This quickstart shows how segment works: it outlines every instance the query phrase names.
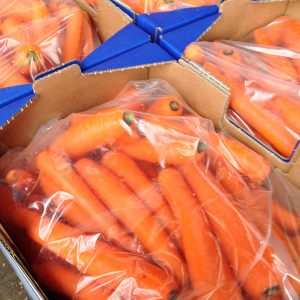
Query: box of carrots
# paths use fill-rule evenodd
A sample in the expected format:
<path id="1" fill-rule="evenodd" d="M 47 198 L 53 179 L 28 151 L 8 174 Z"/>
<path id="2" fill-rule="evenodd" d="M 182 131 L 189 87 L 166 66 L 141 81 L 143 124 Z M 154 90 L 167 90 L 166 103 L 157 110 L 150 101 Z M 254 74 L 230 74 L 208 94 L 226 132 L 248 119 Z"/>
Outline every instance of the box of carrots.
<path id="1" fill-rule="evenodd" d="M 83 74 L 78 65 L 74 64 L 41 78 L 34 83 L 35 98 L 1 130 L 0 139 L 5 153 L 0 160 L 0 221 L 22 254 L 24 264 L 50 299 L 108 299 L 161 300 L 242 299 L 296 300 L 300 294 L 300 218 L 299 191 L 273 170 L 264 158 L 228 135 L 216 132 L 211 122 L 195 113 L 206 107 L 212 117 L 221 118 L 228 95 L 184 60 L 147 66 Z M 219 109 L 208 105 L 218 98 Z M 36 294 L 33 299 L 43 299 L 41 294 Z"/>
<path id="2" fill-rule="evenodd" d="M 218 84 L 224 84 L 230 91 L 229 108 L 225 110 L 222 121 L 216 120 L 220 126 L 241 141 L 268 159 L 274 167 L 300 189 L 300 149 L 299 145 L 300 135 L 300 101 L 299 92 L 300 84 L 300 1 L 265 3 L 251 3 L 247 1 L 228 0 L 223 4 L 221 17 L 202 38 L 200 42 L 191 44 L 186 50 L 184 55 L 193 65 L 194 61 L 212 76 L 218 80 Z M 238 21 L 239 27 L 235 28 Z M 239 13 L 245 11 L 244 15 Z"/>
<path id="3" fill-rule="evenodd" d="M 0 88 L 8 87 L 23 84 L 31 83 L 38 74 L 65 63 L 75 60 L 81 60 L 91 53 L 99 43 L 96 31 L 88 15 L 82 10 L 71 0 L 16 0 L 12 1 L 8 0 L 1 0 L 0 11 Z"/>

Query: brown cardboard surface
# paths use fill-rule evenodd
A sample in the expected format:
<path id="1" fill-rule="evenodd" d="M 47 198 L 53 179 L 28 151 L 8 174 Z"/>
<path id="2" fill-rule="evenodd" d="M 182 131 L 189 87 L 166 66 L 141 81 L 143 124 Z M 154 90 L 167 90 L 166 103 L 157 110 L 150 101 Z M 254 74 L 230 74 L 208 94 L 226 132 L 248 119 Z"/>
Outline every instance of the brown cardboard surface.
<path id="1" fill-rule="evenodd" d="M 220 9 L 222 16 L 201 38 L 201 40 L 212 41 L 217 39 L 238 40 L 245 36 L 255 29 L 271 22 L 275 18 L 285 14 L 290 2 L 287 0 L 272 2 L 264 2 L 254 3 L 249 0 L 226 0 L 222 5 Z"/>
<path id="2" fill-rule="evenodd" d="M 114 4 L 108 0 L 98 0 L 98 14 L 97 18 L 98 30 L 100 37 L 101 41 L 105 41 L 108 39 L 124 27 L 133 21 L 132 19 Z"/>

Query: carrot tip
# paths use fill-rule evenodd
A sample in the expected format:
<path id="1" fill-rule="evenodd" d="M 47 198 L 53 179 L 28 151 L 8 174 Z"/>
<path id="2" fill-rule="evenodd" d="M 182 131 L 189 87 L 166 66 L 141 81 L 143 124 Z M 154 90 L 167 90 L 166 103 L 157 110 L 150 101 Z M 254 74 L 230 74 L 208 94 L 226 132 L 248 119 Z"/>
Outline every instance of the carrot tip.
<path id="1" fill-rule="evenodd" d="M 269 287 L 266 291 L 265 290 L 263 294 L 265 298 L 270 298 L 274 296 L 278 296 L 279 292 L 280 292 L 280 288 L 279 285 L 274 285 L 276 286 L 272 286 L 270 289 Z"/>
<path id="2" fill-rule="evenodd" d="M 197 146 L 197 150 L 199 153 L 207 151 L 209 148 L 208 144 L 204 143 L 206 142 L 199 141 Z"/>
<path id="3" fill-rule="evenodd" d="M 225 49 L 223 52 L 224 55 L 229 56 L 230 56 L 234 54 L 234 51 L 231 49 Z"/>
<path id="4" fill-rule="evenodd" d="M 174 100 L 170 102 L 170 108 L 174 111 L 178 111 L 180 108 L 180 104 L 176 101 Z"/>
<path id="5" fill-rule="evenodd" d="M 179 299 L 179 296 L 176 290 L 175 290 L 171 292 L 169 297 L 168 300 L 175 300 Z"/>
<path id="6" fill-rule="evenodd" d="M 125 122 L 129 125 L 133 123 L 135 120 L 135 116 L 134 112 L 127 111 L 129 112 L 125 112 L 123 115 L 123 118 Z"/>

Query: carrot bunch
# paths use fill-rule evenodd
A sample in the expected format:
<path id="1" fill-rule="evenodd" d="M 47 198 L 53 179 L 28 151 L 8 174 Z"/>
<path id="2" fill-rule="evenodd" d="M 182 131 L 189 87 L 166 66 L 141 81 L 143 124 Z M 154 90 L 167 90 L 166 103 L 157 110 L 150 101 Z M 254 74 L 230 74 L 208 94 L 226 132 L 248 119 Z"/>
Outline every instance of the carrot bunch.
<path id="1" fill-rule="evenodd" d="M 280 154 L 285 157 L 290 157 L 293 152 L 299 138 L 300 133 L 299 122 L 297 121 L 300 117 L 300 105 L 298 91 L 299 86 L 298 79 L 298 75 L 295 62 L 300 62 L 300 57 L 296 59 L 292 59 L 282 55 L 282 49 L 274 49 L 265 47 L 262 36 L 259 46 L 245 43 L 220 41 L 212 42 L 203 42 L 191 44 L 185 51 L 185 56 L 190 60 L 194 60 L 202 66 L 215 77 L 221 81 L 229 87 L 231 91 L 230 107 L 229 114 L 240 126 L 247 130 L 263 142 L 274 149 Z"/>
<path id="2" fill-rule="evenodd" d="M 185 8 L 191 7 L 195 7 L 209 5 L 218 5 L 222 2 L 219 0 L 189 0 L 177 1 L 157 0 L 153 0 L 149 1 L 143 0 L 124 0 L 123 2 L 132 8 L 133 11 L 140 14 L 145 13 L 159 12 L 168 11 Z"/>
<path id="3" fill-rule="evenodd" d="M 56 0 L 47 1 L 41 0 L 21 0 L 10 2 L 5 0 L 0 9 L 0 69 L 1 73 L 0 80 L 0 87 L 6 87 L 21 84 L 25 84 L 31 82 L 37 74 L 61 64 L 74 60 L 81 60 L 93 50 L 95 46 L 94 31 L 92 24 L 86 13 L 81 10 L 72 2 Z"/>
<path id="4" fill-rule="evenodd" d="M 104 106 L 95 108 L 88 114 L 72 115 L 66 119 L 59 134 L 33 158 L 33 163 L 21 156 L 16 165 L 14 156 L 4 156 L 7 166 L 3 171 L 3 182 L 0 186 L 0 220 L 14 236 L 20 248 L 27 246 L 23 251 L 37 280 L 50 290 L 64 295 L 71 299 L 111 299 L 115 297 L 125 299 L 202 299 L 281 299 L 287 294 L 286 279 L 289 293 L 299 294 L 299 251 L 297 247 L 300 224 L 299 216 L 272 198 L 272 194 L 266 185 L 271 170 L 267 162 L 257 154 L 232 138 L 216 133 L 209 122 L 195 115 L 186 105 L 181 97 L 163 80 L 135 82 L 117 96 L 116 100 Z M 279 259 L 285 268 L 277 267 Z"/>

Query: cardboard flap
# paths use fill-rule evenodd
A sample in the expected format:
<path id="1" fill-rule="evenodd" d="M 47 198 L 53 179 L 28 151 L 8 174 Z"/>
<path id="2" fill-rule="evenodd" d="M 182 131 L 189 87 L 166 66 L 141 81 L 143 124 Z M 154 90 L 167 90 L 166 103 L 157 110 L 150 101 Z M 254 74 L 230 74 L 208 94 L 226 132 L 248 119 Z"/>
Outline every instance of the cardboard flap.
<path id="1" fill-rule="evenodd" d="M 167 51 L 171 54 L 177 59 L 181 58 L 182 55 L 186 47 L 191 43 L 197 40 L 200 35 L 207 31 L 213 23 L 220 18 L 220 14 L 216 13 L 193 23 L 191 23 L 178 29 L 159 36 L 158 43 Z"/>
<path id="2" fill-rule="evenodd" d="M 136 24 L 141 28 L 150 34 L 154 40 L 158 33 L 157 31 L 159 30 L 159 34 L 163 34 L 177 29 L 205 18 L 212 15 L 218 14 L 219 8 L 215 4 L 210 6 L 205 6 L 192 8 L 188 8 L 180 9 L 172 11 L 137 15 L 136 18 Z M 186 33 L 188 34 L 188 30 Z"/>
<path id="3" fill-rule="evenodd" d="M 199 114 L 205 118 L 211 119 L 218 128 L 221 128 L 221 124 L 223 117 L 228 105 L 228 94 L 218 87 L 206 77 L 201 74 L 196 69 L 192 69 L 190 65 L 183 60 L 179 60 L 179 64 L 170 64 L 159 67 L 150 67 L 150 71 L 149 78 L 157 78 L 164 79 L 174 86 L 178 92 L 182 95 L 187 103 Z M 204 105 L 205 102 L 209 105 Z"/>
<path id="4" fill-rule="evenodd" d="M 129 15 L 125 13 L 118 7 L 115 4 L 108 0 L 98 0 L 98 16 L 97 21 L 98 27 L 98 31 L 101 41 L 105 41 L 107 40 L 127 25 L 134 21 Z"/>
<path id="5" fill-rule="evenodd" d="M 221 6 L 220 10 L 222 14 L 222 17 L 211 28 L 207 33 L 200 38 L 201 40 L 212 41 L 218 39 L 239 40 L 255 29 L 270 23 L 274 19 L 284 14 L 289 3 L 287 0 L 275 2 L 261 2 L 255 3 L 248 0 L 226 0 Z"/>

